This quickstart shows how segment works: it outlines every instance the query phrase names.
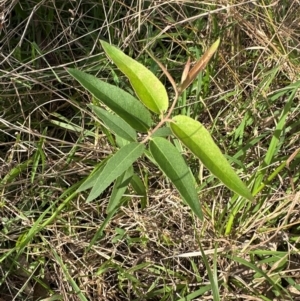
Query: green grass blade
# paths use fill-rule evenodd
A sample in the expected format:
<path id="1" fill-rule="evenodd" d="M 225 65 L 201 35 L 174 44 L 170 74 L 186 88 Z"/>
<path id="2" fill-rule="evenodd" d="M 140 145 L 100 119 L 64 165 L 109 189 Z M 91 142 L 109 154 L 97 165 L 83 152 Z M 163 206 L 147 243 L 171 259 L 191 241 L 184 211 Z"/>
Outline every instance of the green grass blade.
<path id="1" fill-rule="evenodd" d="M 211 285 L 213 296 L 213 300 L 216 301 L 220 301 L 219 287 L 217 273 L 217 248 L 215 248 L 214 256 L 213 261 L 213 270 L 211 270 L 211 268 L 205 253 L 202 248 L 201 244 L 199 245 L 203 260 L 206 268 Z"/>
<path id="2" fill-rule="evenodd" d="M 211 284 L 209 284 L 202 287 L 198 290 L 197 290 L 182 298 L 176 300 L 179 301 L 185 301 L 202 300 L 200 299 L 194 299 L 196 298 L 203 295 L 207 292 L 211 290 Z"/>
<path id="3" fill-rule="evenodd" d="M 31 163 L 32 165 L 33 159 L 29 159 L 24 162 L 11 169 L 0 181 L 0 188 L 3 184 L 4 185 L 11 182 L 22 172 L 30 166 Z"/>
<path id="4" fill-rule="evenodd" d="M 281 91 L 273 96 L 275 98 L 283 97 L 287 92 L 292 92 L 288 98 L 276 127 L 267 152 L 261 169 L 257 174 L 254 186 L 253 193 L 254 195 L 258 193 L 261 189 L 260 187 L 262 183 L 264 176 L 266 172 L 266 167 L 270 165 L 274 157 L 278 151 L 278 146 L 280 138 L 285 126 L 287 117 L 290 112 L 291 107 L 296 94 L 300 87 L 300 81 L 296 81 L 298 82 L 292 84 L 285 88 Z"/>
<path id="5" fill-rule="evenodd" d="M 82 127 L 75 124 L 71 121 L 69 120 L 65 117 L 58 113 L 54 112 L 50 114 L 59 119 L 59 121 L 51 118 L 49 118 L 49 120 L 51 123 L 56 125 L 60 127 L 69 131 L 80 133 L 82 133 L 84 137 L 95 137 L 95 135 L 93 131 L 83 129 Z"/>
<path id="6" fill-rule="evenodd" d="M 100 226 L 97 230 L 95 234 L 90 242 L 88 247 L 86 248 L 86 252 L 88 252 L 97 241 L 104 236 L 104 234 L 103 232 L 105 228 L 112 219 L 115 214 L 118 210 L 119 208 L 128 198 L 125 197 L 124 199 L 123 197 L 119 203 L 119 205 L 109 212 L 107 216 Z"/>
<path id="7" fill-rule="evenodd" d="M 243 265 L 251 269 L 257 273 L 259 275 L 265 278 L 271 285 L 273 289 L 279 292 L 283 292 L 283 291 L 288 295 L 289 295 L 286 289 L 285 289 L 281 286 L 273 281 L 266 273 L 254 264 L 242 258 L 235 256 L 229 257 L 231 256 L 226 256 L 226 257 Z"/>
<path id="8" fill-rule="evenodd" d="M 41 137 L 39 143 L 38 141 L 37 149 L 33 157 L 32 167 L 31 174 L 31 183 L 33 183 L 37 174 L 37 170 L 39 166 L 40 162 L 41 164 L 42 173 L 44 172 L 45 166 L 46 158 L 45 154 L 43 150 L 43 146 L 45 141 L 45 137 Z M 45 129 L 43 133 L 44 134 L 46 133 L 47 129 Z"/>
<path id="9" fill-rule="evenodd" d="M 52 252 L 55 258 L 59 264 L 63 271 L 63 273 L 69 283 L 73 289 L 74 291 L 73 293 L 77 296 L 79 300 L 84 301 L 88 301 L 88 300 L 85 296 L 82 291 L 79 287 L 76 282 L 71 276 L 66 265 L 65 264 L 64 260 L 59 256 L 55 250 L 56 249 L 52 249 Z"/>

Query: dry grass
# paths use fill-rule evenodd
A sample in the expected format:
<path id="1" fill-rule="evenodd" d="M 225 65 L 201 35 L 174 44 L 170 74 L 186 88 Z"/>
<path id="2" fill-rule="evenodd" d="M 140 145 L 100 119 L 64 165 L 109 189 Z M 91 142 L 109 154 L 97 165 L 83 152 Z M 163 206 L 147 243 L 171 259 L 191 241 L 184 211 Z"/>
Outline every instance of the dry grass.
<path id="1" fill-rule="evenodd" d="M 1 103 L 0 130 L 0 191 L 1 195 L 0 268 L 0 300 L 113 300 L 300 300 L 299 276 L 299 153 L 299 93 L 295 94 L 278 140 L 277 151 L 268 159 L 268 149 L 292 89 L 281 95 L 284 88 L 299 80 L 300 5 L 299 1 L 226 1 L 121 1 L 25 1 L 1 1 L 0 66 Z M 120 46 L 125 52 L 138 59 L 160 76 L 160 72 L 144 50 L 150 49 L 178 81 L 188 53 L 195 60 L 219 35 L 223 39 L 217 56 L 199 82 L 189 90 L 177 110 L 186 112 L 206 125 L 240 174 L 258 194 L 253 205 L 236 199 L 187 153 L 186 158 L 199 178 L 199 195 L 205 215 L 203 223 L 196 219 L 182 202 L 172 186 L 148 160 L 142 158 L 135 166 L 149 187 L 147 208 L 141 210 L 140 198 L 131 191 L 118 213 L 99 231 L 108 217 L 105 211 L 111 190 L 107 190 L 100 200 L 87 204 L 85 194 L 73 194 L 79 184 L 92 170 L 96 163 L 115 151 L 114 138 L 103 132 L 97 133 L 90 113 L 86 107 L 91 98 L 69 78 L 64 67 L 76 67 L 128 89 L 128 84 L 105 58 L 98 42 L 99 37 Z M 283 162 L 282 170 L 275 173 Z M 87 129 L 95 135 L 85 134 Z M 269 183 L 259 190 L 265 181 Z"/>

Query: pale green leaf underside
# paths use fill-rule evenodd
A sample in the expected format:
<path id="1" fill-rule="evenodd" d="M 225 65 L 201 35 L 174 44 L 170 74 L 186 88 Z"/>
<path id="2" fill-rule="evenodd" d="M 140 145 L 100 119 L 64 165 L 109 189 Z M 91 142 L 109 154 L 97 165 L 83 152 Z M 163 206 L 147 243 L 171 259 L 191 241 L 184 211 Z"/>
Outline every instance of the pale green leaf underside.
<path id="1" fill-rule="evenodd" d="M 155 113 L 160 114 L 166 111 L 168 107 L 168 96 L 166 90 L 164 86 L 158 78 L 148 69 L 144 66 L 125 54 L 119 49 L 115 47 L 104 41 L 100 41 L 102 46 L 106 53 L 109 57 L 126 76 L 129 80 L 135 92 L 139 99 L 143 102 L 145 106 Z"/>
<path id="2" fill-rule="evenodd" d="M 254 200 L 249 190 L 236 174 L 218 147 L 213 140 L 210 134 L 200 122 L 183 115 L 179 115 L 172 118 L 173 122 L 169 123 L 173 132 L 180 141 L 198 157 L 210 172 L 216 176 L 220 180 L 230 189 L 240 195 L 250 200 Z"/>
<path id="3" fill-rule="evenodd" d="M 150 142 L 150 151 L 155 160 L 160 168 L 172 182 L 179 192 L 182 197 L 190 207 L 195 214 L 201 219 L 203 218 L 201 208 L 196 190 L 194 184 L 194 180 L 192 175 L 185 161 L 174 145 L 164 138 L 159 137 L 155 137 Z"/>
<path id="4" fill-rule="evenodd" d="M 96 198 L 115 180 L 124 172 L 143 154 L 145 147 L 144 145 L 137 142 L 134 142 L 124 146 L 115 153 L 107 162 L 105 166 L 99 175 L 88 197 L 87 202 L 90 202 Z"/>
<path id="5" fill-rule="evenodd" d="M 119 88 L 115 86 L 102 81 L 96 77 L 92 75 L 83 72 L 79 70 L 69 68 L 68 70 L 69 74 L 77 80 L 86 90 L 103 103 L 107 106 L 118 115 L 124 119 L 128 124 L 138 131 L 146 133 L 150 128 L 152 124 L 151 114 L 143 104 L 130 94 Z"/>
<path id="6" fill-rule="evenodd" d="M 112 132 L 128 141 L 136 141 L 136 133 L 134 129 L 125 121 L 120 117 L 109 112 L 97 106 L 93 105 L 89 105 L 89 106 L 97 116 Z"/>

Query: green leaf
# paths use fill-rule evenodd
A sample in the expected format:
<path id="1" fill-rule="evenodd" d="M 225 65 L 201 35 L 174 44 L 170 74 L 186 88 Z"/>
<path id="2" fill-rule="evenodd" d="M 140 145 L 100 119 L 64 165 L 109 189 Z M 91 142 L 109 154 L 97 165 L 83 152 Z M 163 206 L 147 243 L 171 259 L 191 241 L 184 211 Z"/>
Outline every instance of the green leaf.
<path id="1" fill-rule="evenodd" d="M 120 201 L 127 188 L 132 176 L 133 176 L 133 168 L 131 165 L 123 174 L 118 177 L 114 184 L 112 192 L 109 201 L 106 211 L 107 215 L 120 205 Z"/>
<path id="2" fill-rule="evenodd" d="M 130 125 L 117 115 L 115 115 L 97 106 L 93 105 L 89 105 L 89 106 L 97 116 L 97 117 L 103 121 L 103 122 L 112 132 L 128 141 L 136 141 L 136 132 Z"/>
<path id="3" fill-rule="evenodd" d="M 130 141 L 124 139 L 117 135 L 115 138 L 115 142 L 116 144 L 119 148 L 123 147 L 123 146 L 128 144 L 132 142 L 128 142 Z"/>
<path id="4" fill-rule="evenodd" d="M 213 140 L 210 134 L 200 122 L 194 120 L 189 117 L 181 115 L 179 115 L 172 118 L 173 122 L 169 124 L 173 132 L 180 141 L 195 154 L 210 171 L 214 175 L 225 184 L 228 188 L 249 200 L 254 200 L 249 190 L 236 174 L 218 147 Z"/>
<path id="5" fill-rule="evenodd" d="M 137 194 L 141 197 L 141 208 L 143 209 L 146 207 L 147 203 L 147 191 L 143 181 L 135 174 L 134 174 L 131 179 L 131 183 L 132 187 L 136 193 Z"/>
<path id="6" fill-rule="evenodd" d="M 78 70 L 69 68 L 67 70 L 69 74 L 73 77 L 89 92 L 96 98 L 107 106 L 118 115 L 121 117 L 130 125 L 135 129 L 141 132 L 147 133 L 150 128 L 152 124 L 151 114 L 137 99 L 130 94 L 119 88 L 110 84 L 104 82 L 92 75 L 83 72 Z"/>
<path id="7" fill-rule="evenodd" d="M 102 172 L 104 168 L 106 163 L 109 159 L 110 158 L 106 158 L 106 159 L 97 164 L 91 173 L 87 178 L 80 186 L 80 187 L 75 191 L 80 192 L 84 191 L 94 186 L 99 176 Z"/>
<path id="8" fill-rule="evenodd" d="M 144 145 L 137 142 L 134 142 L 124 146 L 113 155 L 107 162 L 101 173 L 99 175 L 86 202 L 90 202 L 96 198 L 115 180 L 132 165 L 137 158 L 143 154 L 145 147 Z"/>
<path id="9" fill-rule="evenodd" d="M 108 56 L 127 77 L 129 80 L 134 90 L 139 99 L 152 111 L 160 115 L 167 110 L 169 101 L 168 96 L 166 90 L 164 86 L 158 78 L 149 70 L 144 66 L 128 56 L 121 51 L 117 48 L 104 41 L 100 41 L 103 48 Z"/>
<path id="10" fill-rule="evenodd" d="M 150 151 L 157 163 L 160 168 L 172 182 L 175 186 L 179 192 L 182 197 L 190 207 L 195 214 L 202 220 L 203 218 L 201 208 L 196 190 L 194 184 L 194 179 L 185 161 L 174 145 L 167 140 L 163 138 L 159 137 L 155 137 L 150 142 Z"/>
<path id="11" fill-rule="evenodd" d="M 170 127 L 162 127 L 158 129 L 151 135 L 152 138 L 157 137 L 167 137 L 171 135 L 172 135 L 172 131 L 171 131 Z"/>

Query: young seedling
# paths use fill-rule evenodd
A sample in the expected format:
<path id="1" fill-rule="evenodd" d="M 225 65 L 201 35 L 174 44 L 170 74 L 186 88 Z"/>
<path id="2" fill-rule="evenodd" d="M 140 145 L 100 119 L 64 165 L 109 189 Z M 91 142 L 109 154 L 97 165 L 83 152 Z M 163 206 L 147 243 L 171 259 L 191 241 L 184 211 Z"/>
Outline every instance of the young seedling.
<path id="1" fill-rule="evenodd" d="M 195 181 L 189 167 L 176 147 L 168 140 L 168 136 L 175 136 L 221 181 L 232 191 L 249 200 L 253 200 L 251 192 L 236 174 L 214 141 L 206 128 L 199 122 L 187 116 L 181 115 L 171 117 L 180 94 L 194 81 L 197 76 L 205 67 L 218 48 L 220 42 L 219 38 L 190 69 L 190 58 L 185 65 L 180 85 L 176 86 L 175 81 L 165 68 L 150 54 L 159 65 L 170 81 L 175 93 L 175 97 L 170 108 L 168 95 L 164 86 L 161 82 L 153 73 L 140 63 L 126 55 L 119 49 L 103 41 L 100 42 L 106 54 L 125 75 L 129 80 L 137 98 L 117 87 L 104 82 L 96 77 L 74 69 L 68 69 L 69 74 L 73 77 L 95 98 L 108 107 L 112 112 L 104 110 L 97 105 L 91 104 L 89 106 L 93 112 L 112 133 L 126 141 L 105 163 L 101 162 L 79 188 L 78 192 L 92 188 L 87 200 L 89 202 L 95 200 L 111 183 L 115 183 L 107 209 L 107 213 L 113 213 L 120 203 L 122 196 L 132 179 L 137 178 L 132 167 L 133 163 L 146 152 L 175 186 L 183 199 L 197 216 L 202 220 L 203 216 L 195 185 Z M 160 120 L 157 124 L 153 126 L 152 114 L 158 115 Z M 139 142 L 137 132 L 146 133 L 146 137 Z M 167 129 L 163 134 L 158 134 L 164 125 Z"/>

